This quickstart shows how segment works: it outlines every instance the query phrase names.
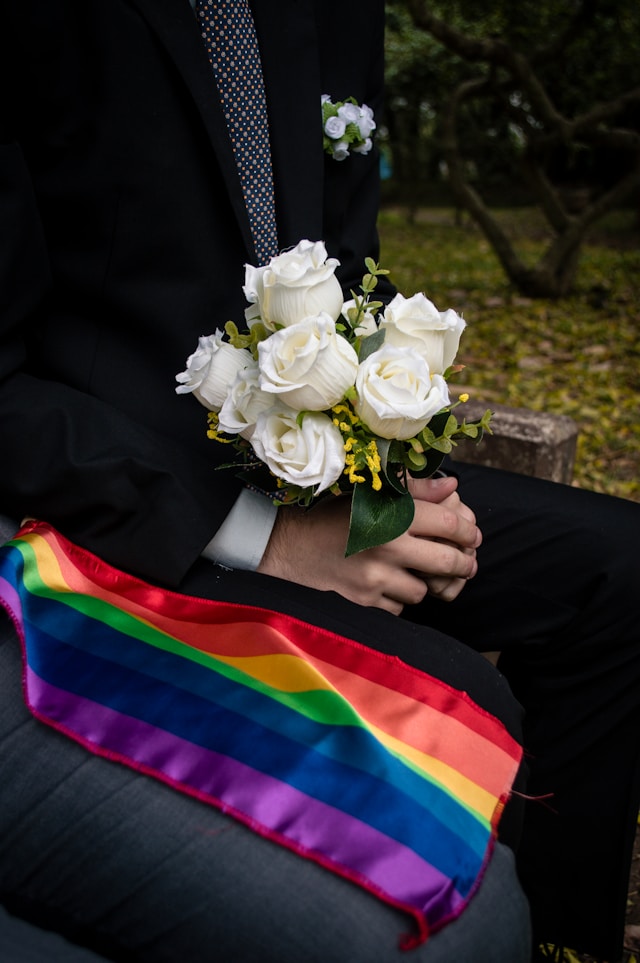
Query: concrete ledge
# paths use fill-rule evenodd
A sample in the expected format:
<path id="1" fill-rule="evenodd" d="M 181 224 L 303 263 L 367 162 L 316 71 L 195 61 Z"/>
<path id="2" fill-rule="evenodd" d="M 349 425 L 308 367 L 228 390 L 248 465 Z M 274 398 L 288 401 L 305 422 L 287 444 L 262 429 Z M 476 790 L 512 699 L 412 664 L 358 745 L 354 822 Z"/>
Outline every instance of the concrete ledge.
<path id="1" fill-rule="evenodd" d="M 454 461 L 485 465 L 558 482 L 570 484 L 572 480 L 578 431 L 575 422 L 568 416 L 537 412 L 523 408 L 514 408 L 498 404 L 487 404 L 473 399 L 457 410 L 459 418 L 463 415 L 468 422 L 479 419 L 489 407 L 494 414 L 491 423 L 493 434 L 487 434 L 478 445 L 471 441 L 463 440 L 453 451 L 451 456 Z"/>

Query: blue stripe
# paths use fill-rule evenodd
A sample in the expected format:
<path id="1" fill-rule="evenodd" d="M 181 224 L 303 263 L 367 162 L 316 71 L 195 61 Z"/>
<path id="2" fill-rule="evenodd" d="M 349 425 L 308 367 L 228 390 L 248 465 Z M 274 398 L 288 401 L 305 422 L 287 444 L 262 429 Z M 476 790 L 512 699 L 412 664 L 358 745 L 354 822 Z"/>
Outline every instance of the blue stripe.
<path id="1" fill-rule="evenodd" d="M 453 834 L 426 809 L 388 783 L 370 774 L 356 770 L 338 757 L 352 754 L 348 743 L 354 735 L 356 749 L 367 732 L 357 729 L 330 731 L 296 714 L 286 713 L 297 727 L 310 727 L 331 750 L 331 759 L 287 736 L 196 694 L 68 646 L 29 625 L 29 662 L 35 673 L 51 684 L 168 731 L 192 743 L 228 756 L 291 785 L 303 792 L 361 820 L 413 850 L 449 877 L 463 878 L 457 887 L 464 897 L 480 869 L 483 858 L 472 851 L 465 840 Z M 365 743 L 362 748 L 367 753 L 372 749 Z M 214 673 L 211 681 L 221 678 Z M 454 799 L 450 804 L 459 808 Z"/>

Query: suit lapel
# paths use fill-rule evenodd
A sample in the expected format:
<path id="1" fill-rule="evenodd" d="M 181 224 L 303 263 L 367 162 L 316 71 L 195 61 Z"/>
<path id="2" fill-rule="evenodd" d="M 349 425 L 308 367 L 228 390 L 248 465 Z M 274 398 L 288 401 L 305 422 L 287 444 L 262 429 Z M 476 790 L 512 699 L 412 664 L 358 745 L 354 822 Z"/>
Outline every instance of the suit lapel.
<path id="1" fill-rule="evenodd" d="M 237 220 L 251 260 L 255 257 L 249 221 L 245 205 L 232 146 L 228 133 L 224 116 L 216 95 L 215 80 L 202 43 L 194 16 L 188 0 L 127 0 L 131 5 L 137 8 L 168 54 L 179 72 L 198 110 L 219 164 Z"/>
<path id="2" fill-rule="evenodd" d="M 316 25 L 312 0 L 255 0 L 252 7 L 261 50 L 270 122 L 279 242 L 281 248 L 292 245 L 305 236 L 313 240 L 321 239 L 323 165 L 320 102 L 320 72 L 318 60 Z M 188 0 L 129 0 L 130 4 L 138 9 L 177 68 L 198 109 L 219 164 L 251 260 L 255 263 L 252 237 L 234 155 L 223 114 L 215 92 L 215 83 Z"/>
<path id="3" fill-rule="evenodd" d="M 252 9 L 260 44 L 269 113 L 280 248 L 295 244 L 304 237 L 314 240 L 322 240 L 322 206 L 323 164 L 320 97 L 322 93 L 318 57 L 318 38 L 312 0 L 253 0 Z"/>

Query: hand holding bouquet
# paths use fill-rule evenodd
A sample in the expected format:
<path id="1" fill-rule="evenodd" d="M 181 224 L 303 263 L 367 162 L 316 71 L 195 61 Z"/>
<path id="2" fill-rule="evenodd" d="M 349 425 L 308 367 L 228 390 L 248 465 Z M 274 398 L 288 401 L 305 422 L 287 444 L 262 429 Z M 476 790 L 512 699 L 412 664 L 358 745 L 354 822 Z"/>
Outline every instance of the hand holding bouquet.
<path id="1" fill-rule="evenodd" d="M 249 333 L 241 333 L 234 322 L 199 340 L 197 350 L 188 358 L 186 370 L 177 376 L 177 393 L 192 393 L 209 411 L 208 437 L 232 444 L 239 457 L 227 466 L 239 468 L 245 481 L 283 504 L 299 503 L 310 507 L 318 497 L 351 493 L 352 503 L 347 555 L 390 541 L 408 529 L 415 507 L 406 485 L 407 473 L 416 477 L 431 476 L 460 437 L 481 438 L 489 423 L 490 411 L 477 423 L 458 422 L 450 402 L 447 379 L 462 367 L 454 364 L 465 321 L 451 309 L 441 313 L 422 293 L 406 298 L 398 293 L 386 307 L 374 297 L 379 275 L 388 274 L 368 258 L 360 289 L 345 303 L 335 272 L 338 262 L 328 257 L 324 243 L 303 240 L 294 248 L 276 256 L 264 267 L 246 266 L 244 293 L 250 305 L 245 312 Z"/>

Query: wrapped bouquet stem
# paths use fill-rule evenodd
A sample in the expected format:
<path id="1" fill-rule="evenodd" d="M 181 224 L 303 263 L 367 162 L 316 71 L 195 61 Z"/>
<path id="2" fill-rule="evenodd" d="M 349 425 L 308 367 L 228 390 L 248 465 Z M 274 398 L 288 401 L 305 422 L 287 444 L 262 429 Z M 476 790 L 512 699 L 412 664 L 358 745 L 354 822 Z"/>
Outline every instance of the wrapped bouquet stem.
<path id="1" fill-rule="evenodd" d="M 233 447 L 236 457 L 223 467 L 237 469 L 245 481 L 282 504 L 313 505 L 318 498 L 351 495 L 351 513 L 347 556 L 391 540 L 409 529 L 415 507 L 407 486 L 407 476 L 428 477 L 436 472 L 445 456 L 461 438 L 480 439 L 489 426 L 490 411 L 477 422 L 459 421 L 449 395 L 448 378 L 463 367 L 455 362 L 465 322 L 454 310 L 439 311 L 424 294 L 396 295 L 387 306 L 375 298 L 379 276 L 389 273 L 367 258 L 361 286 L 346 303 L 335 273 L 338 261 L 328 257 L 324 243 L 301 240 L 297 246 L 272 258 L 265 267 L 246 266 L 244 292 L 248 302 L 245 333 L 231 320 L 223 330 L 203 337 L 178 377 L 177 393 L 192 393 L 208 410 L 208 436 Z"/>

